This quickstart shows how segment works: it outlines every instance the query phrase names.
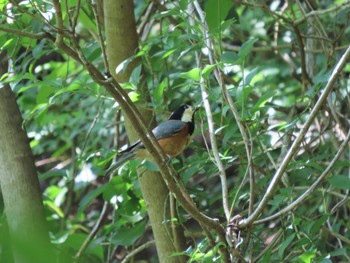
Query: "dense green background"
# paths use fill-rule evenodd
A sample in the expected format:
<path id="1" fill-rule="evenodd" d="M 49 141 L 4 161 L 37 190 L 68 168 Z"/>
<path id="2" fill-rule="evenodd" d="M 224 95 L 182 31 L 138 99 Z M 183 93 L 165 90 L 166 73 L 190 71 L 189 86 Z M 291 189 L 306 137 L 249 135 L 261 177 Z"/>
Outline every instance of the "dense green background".
<path id="1" fill-rule="evenodd" d="M 181 0 L 162 3 L 155 1 L 135 1 L 135 13 L 139 38 L 139 65 L 133 72 L 128 83 L 123 84 L 133 101 L 146 100 L 140 107 L 141 111 L 153 111 L 158 122 L 166 119 L 170 111 L 185 102 L 196 106 L 207 99 L 212 113 L 218 152 L 226 171 L 229 207 L 234 215 L 248 216 L 249 204 L 256 206 L 264 194 L 271 179 L 303 125 L 328 81 L 330 74 L 349 44 L 350 34 L 350 3 L 346 1 L 290 1 L 238 1 L 211 0 L 197 1 Z M 104 219 L 102 227 L 84 254 L 84 262 L 119 262 L 131 251 L 153 238 L 148 222 L 147 210 L 139 188 L 136 169 L 141 162 L 132 161 L 122 166 L 111 182 L 103 176 L 118 147 L 128 143 L 119 106 L 105 89 L 92 80 L 85 68 L 58 48 L 46 32 L 56 37 L 55 9 L 50 1 L 22 2 L 18 5 L 3 0 L 0 4 L 0 48 L 9 55 L 10 72 L 1 77 L 1 83 L 9 83 L 16 94 L 37 166 L 51 239 L 59 253 L 74 257 L 99 217 L 104 201 L 109 201 L 108 216 Z M 336 162 L 331 173 L 298 208 L 284 215 L 241 231 L 243 242 L 237 249 L 247 261 L 262 262 L 350 262 L 349 205 L 348 194 L 350 189 L 349 168 L 349 147 L 340 160 Z M 337 152 L 349 129 L 350 108 L 349 85 L 350 64 L 346 64 L 332 91 L 305 136 L 295 157 L 289 162 L 284 178 L 263 212 L 260 219 L 274 214 L 300 196 L 323 172 Z M 203 106 L 196 116 L 194 140 L 182 156 L 172 161 L 200 211 L 227 224 L 222 204 L 222 185 L 209 140 L 208 119 Z M 86 59 L 105 73 L 94 12 L 89 1 L 61 1 L 65 26 L 69 29 L 68 17 L 74 15 L 80 6 L 76 34 L 79 46 Z M 217 246 L 213 247 L 196 222 L 179 205 L 177 209 L 188 236 L 187 253 L 191 262 L 217 262 L 221 260 Z M 225 90 L 233 100 L 249 142 L 244 141 L 231 107 L 224 96 Z M 152 245 L 135 256 L 148 262 L 158 262 Z M 137 90 L 142 78 L 147 88 L 146 92 Z M 146 169 L 157 170 L 156 165 L 145 163 Z M 199 10 L 205 11 L 205 25 L 201 19 Z M 247 146 L 252 165 L 248 167 Z M 34 34 L 42 34 L 41 38 L 33 39 Z M 117 143 L 113 142 L 117 130 Z M 254 183 L 249 177 L 249 172 L 254 178 Z M 210 96 L 203 96 L 202 89 Z M 255 203 L 251 204 L 252 193 Z M 71 44 L 67 36 L 66 43 Z"/>

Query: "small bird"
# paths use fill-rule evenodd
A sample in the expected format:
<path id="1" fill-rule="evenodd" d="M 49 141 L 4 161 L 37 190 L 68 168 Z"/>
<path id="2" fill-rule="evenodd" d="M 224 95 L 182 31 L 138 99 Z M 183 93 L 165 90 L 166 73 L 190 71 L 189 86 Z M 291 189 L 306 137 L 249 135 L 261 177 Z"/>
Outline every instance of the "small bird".
<path id="1" fill-rule="evenodd" d="M 174 157 L 180 154 L 190 142 L 191 135 L 193 134 L 195 126 L 194 119 L 194 113 L 198 108 L 193 109 L 190 105 L 182 105 L 173 112 L 171 114 L 167 121 L 161 123 L 152 130 L 155 137 L 166 155 L 170 157 Z M 117 168 L 130 159 L 145 159 L 152 160 L 152 157 L 145 148 L 142 142 L 139 140 L 118 154 L 118 160 L 107 170 L 106 176 L 110 175 Z"/>

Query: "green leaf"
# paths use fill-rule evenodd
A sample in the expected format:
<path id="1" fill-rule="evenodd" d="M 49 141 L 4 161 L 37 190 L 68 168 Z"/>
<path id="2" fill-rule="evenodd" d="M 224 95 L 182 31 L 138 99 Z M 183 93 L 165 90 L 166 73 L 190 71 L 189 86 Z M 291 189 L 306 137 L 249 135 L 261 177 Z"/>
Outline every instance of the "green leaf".
<path id="1" fill-rule="evenodd" d="M 117 74 L 124 73 L 126 69 L 129 64 L 130 63 L 134 60 L 135 56 L 131 56 L 133 57 L 128 58 L 122 62 L 116 67 L 115 72 Z"/>
<path id="2" fill-rule="evenodd" d="M 40 88 L 38 92 L 37 99 L 37 104 L 46 103 L 50 102 L 49 101 L 50 96 L 55 92 L 56 89 L 57 88 L 51 85 L 45 86 L 47 85 L 42 85 L 44 86 L 40 86 Z"/>
<path id="3" fill-rule="evenodd" d="M 111 238 L 111 243 L 116 246 L 122 245 L 123 246 L 129 246 L 133 244 L 144 234 L 146 226 L 146 222 L 141 221 L 141 222 L 135 224 L 131 227 L 125 227 L 127 226 L 122 227 L 116 231 L 115 235 Z"/>
<path id="4" fill-rule="evenodd" d="M 334 257 L 336 256 L 347 255 L 347 249 L 345 248 L 340 248 L 338 249 L 337 249 L 331 252 L 330 255 Z"/>
<path id="5" fill-rule="evenodd" d="M 188 0 L 180 0 L 179 3 L 179 5 L 182 10 L 186 10 L 186 9 L 188 5 Z"/>
<path id="6" fill-rule="evenodd" d="M 61 218 L 64 218 L 64 214 L 62 210 L 51 201 L 47 200 L 44 200 L 43 203 L 45 207 L 46 207 L 57 215 Z"/>
<path id="7" fill-rule="evenodd" d="M 233 65 L 237 65 L 240 57 L 239 56 L 236 52 L 232 52 L 231 51 L 227 52 L 223 52 L 222 56 L 221 57 L 222 62 L 225 63 Z"/>
<path id="8" fill-rule="evenodd" d="M 323 215 L 318 219 L 315 221 L 310 230 L 310 236 L 316 236 L 317 234 L 320 230 L 325 224 L 329 217 L 330 216 L 326 214 L 324 215 Z"/>
<path id="9" fill-rule="evenodd" d="M 295 234 L 294 233 L 292 234 L 285 239 L 279 247 L 278 254 L 281 259 L 283 258 L 283 255 L 285 250 L 291 243 L 295 237 Z"/>
<path id="10" fill-rule="evenodd" d="M 334 168 L 349 167 L 350 167 L 350 162 L 348 161 L 339 161 L 335 163 Z"/>
<path id="11" fill-rule="evenodd" d="M 0 10 L 4 10 L 2 9 L 7 5 L 9 1 L 7 0 L 4 0 L 0 1 Z"/>
<path id="12" fill-rule="evenodd" d="M 238 53 L 232 52 L 224 52 L 221 58 L 222 62 L 225 63 L 232 65 L 242 65 L 249 53 L 250 53 L 253 46 L 257 39 L 250 39 L 248 40 L 242 44 Z M 251 78 L 255 75 L 251 76 L 248 76 Z M 256 73 L 254 72 L 254 70 L 252 74 Z"/>
<path id="13" fill-rule="evenodd" d="M 55 97 L 65 93 L 75 91 L 82 87 L 81 86 L 79 83 L 73 83 L 68 86 L 61 89 L 55 93 L 53 97 Z"/>
<path id="14" fill-rule="evenodd" d="M 165 88 L 167 83 L 167 79 L 164 79 L 161 83 L 154 88 L 153 96 L 154 100 L 158 103 L 161 103 L 163 101 L 164 91 Z"/>
<path id="15" fill-rule="evenodd" d="M 204 78 L 208 78 L 213 70 L 216 68 L 216 64 L 212 64 L 214 65 L 209 65 L 205 66 L 203 70 L 202 71 L 202 75 Z"/>
<path id="16" fill-rule="evenodd" d="M 88 194 L 84 196 L 82 200 L 81 200 L 79 204 L 78 213 L 80 213 L 84 211 L 88 205 L 100 195 L 104 192 L 107 187 L 107 183 L 106 185 L 103 185 L 97 188 L 92 191 L 88 192 Z"/>
<path id="17" fill-rule="evenodd" d="M 244 42 L 240 48 L 238 55 L 239 57 L 241 57 L 239 58 L 244 60 L 246 57 L 250 52 L 254 44 L 257 40 L 258 39 L 250 39 L 245 42 Z"/>
<path id="18" fill-rule="evenodd" d="M 206 18 L 207 24 L 208 22 L 209 31 L 213 33 L 217 33 L 221 31 L 222 22 L 225 21 L 226 18 L 230 10 L 233 6 L 233 2 L 229 0 L 208 0 L 206 3 L 205 8 Z"/>
<path id="19" fill-rule="evenodd" d="M 146 160 L 145 159 L 142 163 L 142 165 L 145 169 L 145 171 L 153 171 L 158 172 L 160 171 L 158 165 L 154 162 Z"/>
<path id="20" fill-rule="evenodd" d="M 139 65 L 135 68 L 134 68 L 129 79 L 131 83 L 132 83 L 137 86 L 140 83 L 142 70 L 142 66 L 140 65 Z"/>
<path id="21" fill-rule="evenodd" d="M 167 58 L 169 56 L 173 53 L 179 49 L 174 48 L 169 50 L 168 50 L 160 57 L 163 59 Z"/>
<path id="22" fill-rule="evenodd" d="M 271 252 L 269 251 L 268 250 L 258 262 L 259 263 L 268 263 L 272 262 L 271 259 Z"/>
<path id="23" fill-rule="evenodd" d="M 132 102 L 137 102 L 139 100 L 140 94 L 136 91 L 132 91 L 128 93 L 128 95 Z"/>
<path id="24" fill-rule="evenodd" d="M 268 204 L 269 204 L 275 207 L 279 207 L 282 203 L 283 204 L 287 197 L 282 195 L 275 195 L 273 199 L 269 201 L 268 200 Z"/>
<path id="25" fill-rule="evenodd" d="M 259 74 L 258 69 L 256 66 L 253 70 L 252 70 L 245 76 L 244 81 L 244 85 L 250 85 L 250 84 L 252 80 L 257 74 L 258 72 Z"/>
<path id="26" fill-rule="evenodd" d="M 201 80 L 200 79 L 200 69 L 198 68 L 193 68 L 193 69 L 187 72 L 183 73 L 180 74 L 180 77 L 186 79 L 191 79 L 197 81 Z"/>
<path id="27" fill-rule="evenodd" d="M 253 108 L 251 110 L 252 113 L 254 113 L 264 106 L 275 94 L 275 92 L 273 91 L 269 91 L 265 93 L 264 93 L 255 104 Z M 273 125 L 270 126 L 269 129 L 276 127 L 276 125 L 279 126 L 281 126 L 286 123 L 279 123 L 279 124 Z"/>
<path id="28" fill-rule="evenodd" d="M 318 249 L 315 249 L 311 251 L 308 251 L 299 256 L 299 259 L 302 261 L 300 262 L 307 263 L 311 263 L 313 258 L 315 258 L 317 250 Z"/>
<path id="29" fill-rule="evenodd" d="M 350 188 L 350 178 L 346 176 L 341 175 L 337 175 L 335 176 L 334 176 L 328 180 L 331 185 L 336 188 L 344 190 L 349 190 Z"/>
<path id="30" fill-rule="evenodd" d="M 127 191 L 131 186 L 127 183 L 124 180 L 122 176 L 114 176 L 111 181 L 107 183 L 105 188 L 103 190 L 103 199 L 109 201 L 113 196 L 117 195 L 121 195 L 126 196 Z"/>

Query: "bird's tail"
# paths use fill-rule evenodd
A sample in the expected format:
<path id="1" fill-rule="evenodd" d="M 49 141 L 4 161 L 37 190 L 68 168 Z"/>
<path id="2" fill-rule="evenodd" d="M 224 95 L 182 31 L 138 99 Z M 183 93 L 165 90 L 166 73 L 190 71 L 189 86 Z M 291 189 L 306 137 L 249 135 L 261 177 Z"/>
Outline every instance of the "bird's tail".
<path id="1" fill-rule="evenodd" d="M 109 177 L 115 170 L 127 161 L 133 158 L 134 158 L 135 154 L 133 151 L 127 151 L 129 152 L 124 152 L 123 154 L 116 158 L 118 159 L 113 163 L 112 164 L 107 171 L 105 175 L 105 176 Z"/>

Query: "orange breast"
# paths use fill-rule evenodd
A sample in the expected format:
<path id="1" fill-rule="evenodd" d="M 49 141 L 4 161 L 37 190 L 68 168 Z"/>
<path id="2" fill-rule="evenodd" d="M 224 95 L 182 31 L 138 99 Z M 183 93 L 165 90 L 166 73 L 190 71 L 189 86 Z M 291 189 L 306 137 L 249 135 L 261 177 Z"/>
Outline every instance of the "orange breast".
<path id="1" fill-rule="evenodd" d="M 182 152 L 189 142 L 190 137 L 188 134 L 188 125 L 185 125 L 184 129 L 183 129 L 176 135 L 172 137 L 161 139 L 158 141 L 163 150 L 166 154 L 171 156 L 174 157 L 176 156 Z"/>

